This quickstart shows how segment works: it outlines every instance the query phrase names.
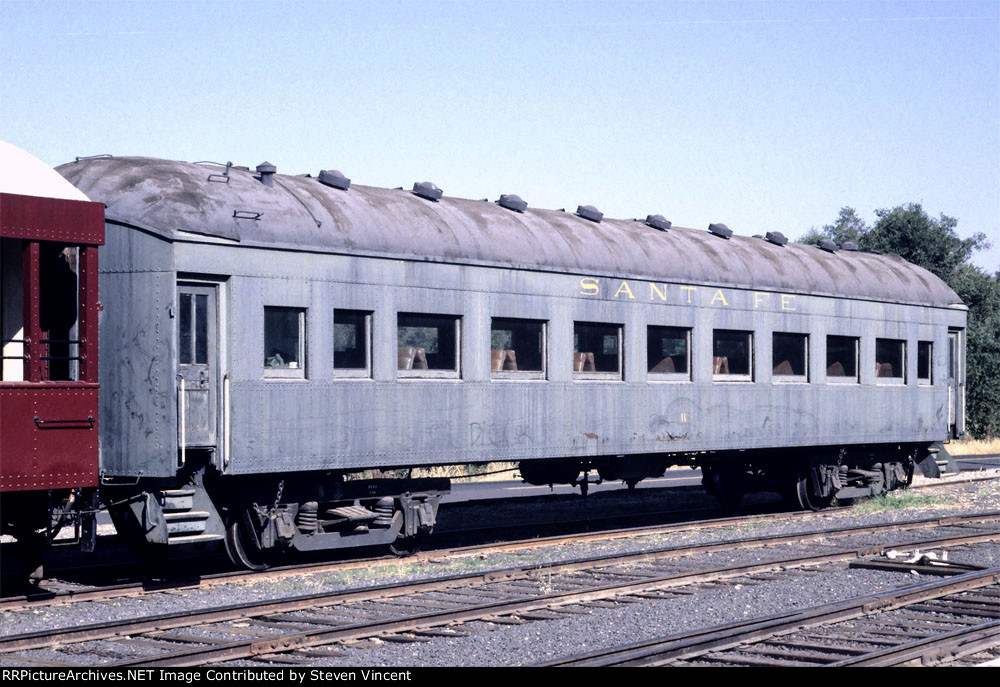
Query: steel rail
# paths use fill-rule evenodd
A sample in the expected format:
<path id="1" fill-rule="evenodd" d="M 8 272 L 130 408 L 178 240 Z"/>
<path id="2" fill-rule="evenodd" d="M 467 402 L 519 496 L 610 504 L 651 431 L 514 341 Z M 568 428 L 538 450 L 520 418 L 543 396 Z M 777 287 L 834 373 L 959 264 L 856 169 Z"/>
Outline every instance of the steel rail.
<path id="1" fill-rule="evenodd" d="M 919 665 L 927 663 L 939 663 L 963 657 L 1000 644 L 1000 619 L 976 626 L 960 629 L 862 655 L 828 664 L 828 667 L 855 666 L 878 667 L 913 665 Z"/>
<path id="2" fill-rule="evenodd" d="M 542 664 L 546 666 L 654 666 L 684 659 L 692 659 L 713 651 L 720 651 L 805 628 L 846 620 L 877 612 L 882 612 L 937 598 L 958 592 L 1000 583 L 1000 567 L 960 574 L 945 580 L 935 580 L 788 613 L 783 613 L 616 648 L 566 658 Z"/>
<path id="3" fill-rule="evenodd" d="M 866 546 L 809 556 L 800 556 L 708 571 L 681 573 L 584 589 L 468 606 L 462 609 L 430 612 L 287 635 L 277 638 L 257 638 L 205 648 L 183 650 L 159 657 L 149 657 L 114 665 L 195 665 L 313 646 L 395 632 L 430 628 L 486 617 L 527 611 L 647 591 L 679 587 L 713 579 L 739 577 L 748 574 L 848 560 L 877 553 L 901 544 L 896 543 L 879 547 Z M 284 600 L 238 605 L 72 628 L 59 632 L 46 631 L 0 638 L 0 653 L 6 653 L 227 621 L 340 605 L 348 601 L 381 600 L 458 586 L 529 578 L 656 557 L 655 552 L 610 556 L 550 565 L 541 565 L 397 585 L 387 585 L 330 594 L 315 594 Z M 906 544 L 923 548 L 994 541 L 1000 538 L 1000 532 L 992 531 Z M 684 546 L 661 551 L 660 557 L 679 555 Z M 733 543 L 727 542 L 717 546 L 728 547 Z"/>

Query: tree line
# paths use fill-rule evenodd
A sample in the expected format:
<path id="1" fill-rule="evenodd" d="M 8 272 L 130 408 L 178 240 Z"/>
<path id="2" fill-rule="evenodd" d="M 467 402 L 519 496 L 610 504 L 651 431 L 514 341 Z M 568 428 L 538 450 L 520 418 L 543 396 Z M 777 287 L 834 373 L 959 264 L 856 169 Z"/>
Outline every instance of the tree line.
<path id="1" fill-rule="evenodd" d="M 977 233 L 965 240 L 956 234 L 957 220 L 943 214 L 938 218 L 930 217 L 919 204 L 912 203 L 893 208 L 876 210 L 876 222 L 870 226 L 850 207 L 843 207 L 834 223 L 811 229 L 798 241 L 813 245 L 827 238 L 840 245 L 846 242 L 857 243 L 859 250 L 895 254 L 932 272 L 951 287 L 968 307 L 966 393 L 966 427 L 968 434 L 976 438 L 1000 437 L 1000 271 L 991 274 L 969 262 L 976 252 L 990 247 L 984 233 Z"/>

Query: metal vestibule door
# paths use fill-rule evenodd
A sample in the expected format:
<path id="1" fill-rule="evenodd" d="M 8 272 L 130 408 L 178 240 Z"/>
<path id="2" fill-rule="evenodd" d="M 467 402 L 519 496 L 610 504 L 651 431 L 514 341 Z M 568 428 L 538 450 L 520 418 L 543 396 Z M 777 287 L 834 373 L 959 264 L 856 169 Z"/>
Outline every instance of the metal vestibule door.
<path id="1" fill-rule="evenodd" d="M 965 387 L 965 352 L 963 330 L 954 330 L 949 330 L 948 339 L 948 385 L 949 393 L 948 412 L 949 432 L 953 438 L 959 438 L 964 435 Z"/>
<path id="2" fill-rule="evenodd" d="M 178 288 L 178 313 L 176 318 L 178 329 L 178 446 L 182 448 L 198 448 L 215 447 L 217 443 L 219 393 L 218 374 L 218 333 L 217 288 L 211 285 L 179 283 Z"/>

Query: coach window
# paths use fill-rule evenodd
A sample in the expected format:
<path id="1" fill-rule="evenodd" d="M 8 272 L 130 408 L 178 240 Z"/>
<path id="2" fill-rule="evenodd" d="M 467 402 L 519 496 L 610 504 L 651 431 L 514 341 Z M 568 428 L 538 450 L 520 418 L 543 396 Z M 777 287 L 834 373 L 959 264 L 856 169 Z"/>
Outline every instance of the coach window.
<path id="1" fill-rule="evenodd" d="M 808 382 L 808 336 L 804 334 L 774 332 L 772 338 L 772 377 L 775 382 Z"/>
<path id="2" fill-rule="evenodd" d="M 728 330 L 713 330 L 713 378 L 717 381 L 752 381 L 752 332 Z"/>
<path id="3" fill-rule="evenodd" d="M 399 377 L 459 378 L 460 317 L 452 316 L 406 313 L 399 313 L 397 320 L 397 365 Z"/>
<path id="4" fill-rule="evenodd" d="M 623 355 L 622 340 L 622 325 L 613 324 L 574 322 L 574 343 L 573 364 L 574 378 L 581 379 L 622 380 L 622 359 Z"/>
<path id="5" fill-rule="evenodd" d="M 371 312 L 354 310 L 334 309 L 333 365 L 335 377 L 370 377 L 371 362 L 370 343 Z"/>
<path id="6" fill-rule="evenodd" d="M 264 377 L 285 378 L 305 378 L 305 309 L 282 307 L 264 307 Z"/>
<path id="7" fill-rule="evenodd" d="M 859 382 L 858 371 L 859 339 L 855 337 L 839 336 L 827 336 L 827 349 L 826 353 L 827 365 L 827 381 L 834 383 L 855 383 Z"/>
<path id="8" fill-rule="evenodd" d="M 918 342 L 917 363 L 917 380 L 919 385 L 930 385 L 933 383 L 932 374 L 932 346 L 932 342 L 924 341 Z"/>
<path id="9" fill-rule="evenodd" d="M 686 328 L 655 326 L 649 326 L 647 330 L 647 366 L 648 378 L 653 381 L 683 381 L 690 380 L 690 348 L 691 330 Z"/>
<path id="10" fill-rule="evenodd" d="M 490 353 L 491 377 L 501 379 L 543 379 L 545 375 L 545 323 L 542 321 L 506 318 L 493 318 L 491 325 L 491 349 Z"/>
<path id="11" fill-rule="evenodd" d="M 899 384 L 904 383 L 905 375 L 904 367 L 905 355 L 905 342 L 901 340 L 876 339 L 876 383 Z"/>
<path id="12" fill-rule="evenodd" d="M 0 321 L 2 321 L 2 333 L 0 333 L 0 345 L 2 345 L 2 366 L 0 366 L 0 381 L 24 381 L 25 357 L 24 287 L 23 262 L 23 243 L 21 239 L 4 238 L 0 240 Z"/>

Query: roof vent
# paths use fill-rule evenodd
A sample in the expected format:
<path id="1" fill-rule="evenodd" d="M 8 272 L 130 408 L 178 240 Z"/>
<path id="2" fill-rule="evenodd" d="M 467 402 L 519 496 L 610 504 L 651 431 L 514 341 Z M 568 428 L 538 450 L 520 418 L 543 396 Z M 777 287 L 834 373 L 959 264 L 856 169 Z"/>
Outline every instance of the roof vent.
<path id="1" fill-rule="evenodd" d="M 836 252 L 838 248 L 836 243 L 831 240 L 827 239 L 821 239 L 817 245 L 820 248 L 824 250 L 832 253 Z"/>
<path id="2" fill-rule="evenodd" d="M 845 242 L 839 247 L 843 250 L 848 251 L 853 251 L 855 252 L 859 250 L 858 244 L 854 242 Z"/>
<path id="3" fill-rule="evenodd" d="M 576 214 L 581 217 L 597 223 L 601 222 L 603 215 L 597 208 L 591 205 L 586 205 L 584 206 L 578 206 Z"/>
<path id="4" fill-rule="evenodd" d="M 274 186 L 274 175 L 276 172 L 276 166 L 269 162 L 266 161 L 261 163 L 256 167 L 256 171 L 260 174 L 260 181 L 266 186 Z"/>
<path id="5" fill-rule="evenodd" d="M 733 231 L 724 224 L 718 223 L 713 223 L 708 226 L 708 231 L 714 235 L 727 239 L 728 239 L 733 235 Z"/>
<path id="6" fill-rule="evenodd" d="M 519 196 L 515 194 L 502 194 L 496 202 L 500 206 L 522 214 L 526 209 L 528 204 Z"/>
<path id="7" fill-rule="evenodd" d="M 779 246 L 783 246 L 788 243 L 788 239 L 780 232 L 767 232 L 764 238 L 768 241 Z"/>
<path id="8" fill-rule="evenodd" d="M 435 202 L 439 200 L 443 195 L 443 191 L 433 183 L 425 181 L 426 182 L 418 182 L 414 184 L 412 192 L 416 195 Z"/>
<path id="9" fill-rule="evenodd" d="M 338 170 L 321 170 L 317 179 L 322 183 L 331 187 L 343 190 L 348 190 L 352 181 L 347 178 Z"/>
<path id="10" fill-rule="evenodd" d="M 648 215 L 645 221 L 646 225 L 665 232 L 673 225 L 670 221 L 666 220 L 664 216 L 658 214 L 654 215 Z"/>

